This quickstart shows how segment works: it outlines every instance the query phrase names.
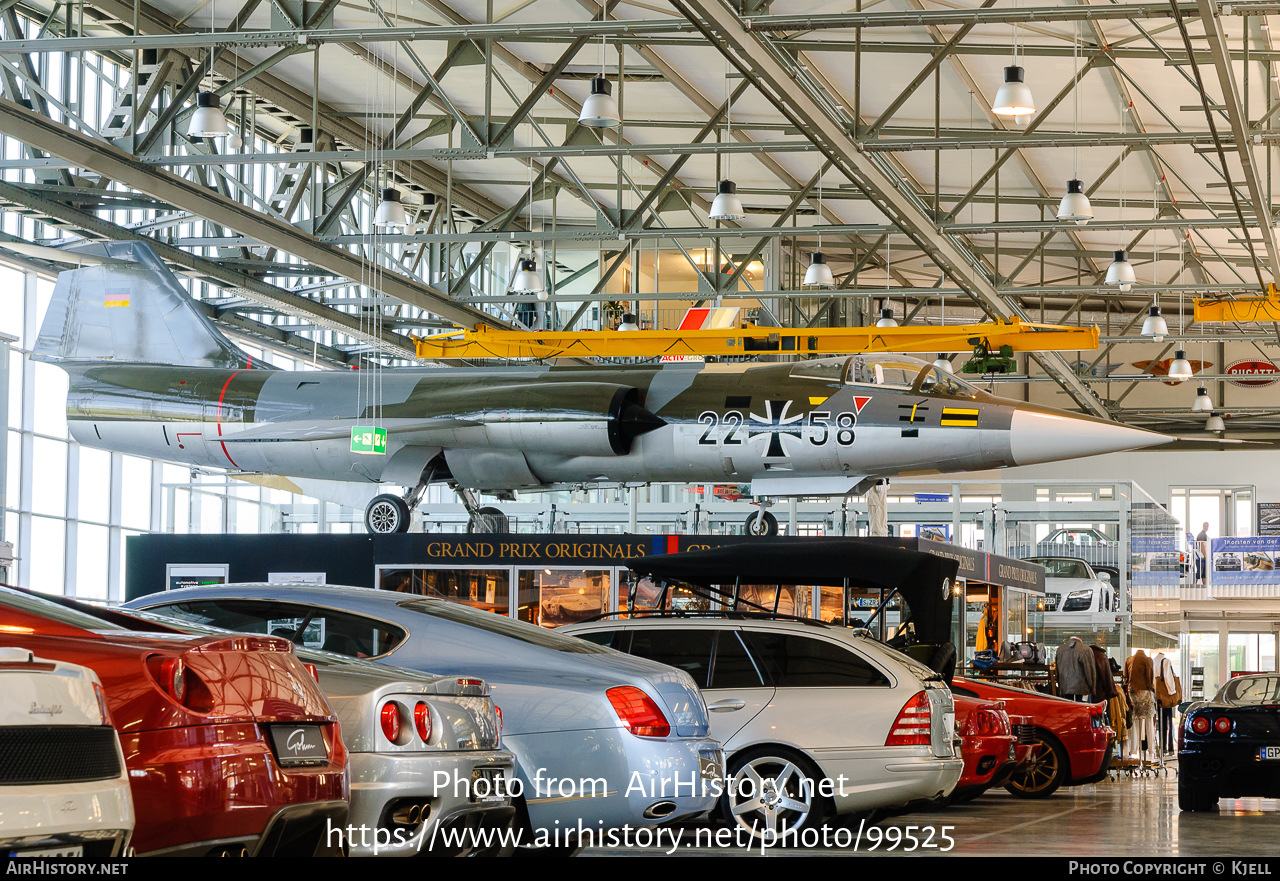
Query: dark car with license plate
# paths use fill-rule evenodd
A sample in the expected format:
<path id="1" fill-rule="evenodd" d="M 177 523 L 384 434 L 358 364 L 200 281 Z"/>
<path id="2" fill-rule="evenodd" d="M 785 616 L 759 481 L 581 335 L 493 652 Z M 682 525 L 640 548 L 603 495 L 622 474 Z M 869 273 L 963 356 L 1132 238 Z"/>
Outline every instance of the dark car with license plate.
<path id="1" fill-rule="evenodd" d="M 1257 797 L 1280 798 L 1280 674 L 1258 674 L 1238 677 L 1225 683 L 1213 699 L 1191 705 L 1184 716 L 1180 732 L 1178 793 L 1180 808 L 1185 811 L 1211 811 L 1216 809 L 1219 798 Z"/>

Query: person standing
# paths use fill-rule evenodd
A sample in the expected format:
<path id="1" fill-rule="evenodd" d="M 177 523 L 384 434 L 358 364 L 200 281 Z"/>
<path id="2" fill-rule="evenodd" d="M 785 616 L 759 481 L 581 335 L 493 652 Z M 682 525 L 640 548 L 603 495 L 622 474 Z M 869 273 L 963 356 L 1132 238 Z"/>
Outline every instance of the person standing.
<path id="1" fill-rule="evenodd" d="M 1209 524 L 1207 521 L 1203 523 L 1201 531 L 1196 535 L 1197 551 L 1195 563 L 1195 586 L 1205 586 L 1207 562 L 1209 551 L 1208 543 L 1209 539 L 1208 532 Z"/>

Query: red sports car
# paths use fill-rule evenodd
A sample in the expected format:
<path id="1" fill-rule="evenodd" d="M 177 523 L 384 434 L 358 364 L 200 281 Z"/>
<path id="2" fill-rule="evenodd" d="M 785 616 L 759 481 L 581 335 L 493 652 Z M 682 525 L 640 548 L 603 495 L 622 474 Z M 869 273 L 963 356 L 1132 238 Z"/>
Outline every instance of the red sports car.
<path id="1" fill-rule="evenodd" d="M 1020 744 L 1037 746 L 1034 759 L 1025 767 L 1016 768 L 1006 783 L 1006 789 L 1015 795 L 1030 798 L 1046 797 L 1064 785 L 1081 785 L 1096 782 L 1105 776 L 1111 761 L 1114 732 L 1105 722 L 1104 703 L 1086 704 L 956 675 L 951 684 L 953 695 L 989 701 L 1004 701 L 1009 715 L 1031 717 L 1031 723 L 1015 725 L 1014 732 Z"/>
<path id="2" fill-rule="evenodd" d="M 964 771 L 951 796 L 951 801 L 966 801 L 976 797 L 995 785 L 1003 784 L 1018 766 L 1017 739 L 1013 732 L 1011 719 L 1001 703 L 986 701 L 963 695 L 953 689 L 956 729 L 962 738 L 961 753 L 964 760 Z"/>
<path id="3" fill-rule="evenodd" d="M 139 855 L 248 855 L 307 856 L 331 852 L 327 826 L 344 826 L 347 812 L 346 754 L 336 720 L 314 680 L 287 640 L 271 637 L 197 637 L 133 632 L 23 591 L 0 588 L 0 643 L 30 649 L 40 656 L 86 665 L 100 677 L 125 758 L 138 818 L 132 844 Z"/>

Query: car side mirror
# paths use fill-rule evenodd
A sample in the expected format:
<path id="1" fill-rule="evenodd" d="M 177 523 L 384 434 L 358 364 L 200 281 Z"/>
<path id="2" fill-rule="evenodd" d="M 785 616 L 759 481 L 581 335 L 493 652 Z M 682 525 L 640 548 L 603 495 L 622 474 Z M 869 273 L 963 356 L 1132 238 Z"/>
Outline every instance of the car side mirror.
<path id="1" fill-rule="evenodd" d="M 1099 579 L 1108 583 L 1112 583 L 1112 577 L 1110 573 L 1105 571 L 1100 571 L 1095 573 Z"/>

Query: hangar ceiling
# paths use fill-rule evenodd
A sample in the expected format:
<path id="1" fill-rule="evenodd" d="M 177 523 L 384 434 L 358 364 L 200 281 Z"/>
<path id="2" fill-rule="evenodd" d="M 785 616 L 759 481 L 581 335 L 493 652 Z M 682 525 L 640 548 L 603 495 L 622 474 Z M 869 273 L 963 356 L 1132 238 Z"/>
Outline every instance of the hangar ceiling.
<path id="1" fill-rule="evenodd" d="M 1190 325 L 1191 300 L 1259 296 L 1277 275 L 1275 149 L 1280 143 L 1280 57 L 1269 32 L 1280 2 L 1072 2 L 1042 7 L 1001 0 L 811 0 L 774 7 L 768 0 L 664 0 L 599 4 L 592 0 L 0 0 L 1 207 L 24 224 L 5 226 L 0 246 L 13 259 L 47 268 L 77 263 L 56 250 L 86 239 L 148 239 L 176 270 L 194 279 L 205 309 L 231 331 L 338 365 L 412 359 L 411 337 L 465 325 L 586 327 L 599 306 L 622 299 L 680 308 L 692 301 L 758 300 L 762 319 L 789 325 L 864 324 L 886 305 L 912 323 L 1014 316 L 1102 327 L 1104 349 L 1075 358 L 1039 355 L 1013 397 L 1049 381 L 1066 393 L 1058 404 L 1174 432 L 1203 431 L 1188 406 L 1138 401 L 1134 366 L 1106 376 L 1110 364 L 1171 358 L 1173 346 L 1272 358 L 1280 333 L 1275 324 Z M 505 290 L 513 253 L 527 247 L 548 267 L 552 308 Z M 186 135 L 197 91 L 215 91 L 244 146 Z M 604 72 L 621 107 L 622 127 L 592 130 L 576 122 L 592 78 Z M 995 93 L 1016 59 L 1038 108 L 1026 121 L 993 113 Z M 383 187 L 400 189 L 413 225 L 394 234 L 373 228 L 373 208 Z M 1084 227 L 1055 220 L 1058 203 L 1073 176 L 1082 180 L 1096 217 Z M 733 179 L 747 210 L 740 222 L 708 219 L 718 180 Z M 837 282 L 831 290 L 802 289 L 798 280 L 820 240 Z M 1234 425 L 1280 429 L 1279 406 L 1233 407 Z M 1128 291 L 1104 282 L 1115 250 L 1126 249 L 1138 280 Z M 1156 345 L 1139 328 L 1157 297 L 1174 333 Z M 641 279 L 661 262 L 664 281 L 657 293 Z M 1221 365 L 1203 375 L 1223 400 Z M 768 264 L 752 285 L 743 268 Z"/>

